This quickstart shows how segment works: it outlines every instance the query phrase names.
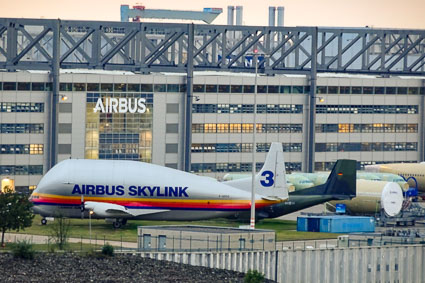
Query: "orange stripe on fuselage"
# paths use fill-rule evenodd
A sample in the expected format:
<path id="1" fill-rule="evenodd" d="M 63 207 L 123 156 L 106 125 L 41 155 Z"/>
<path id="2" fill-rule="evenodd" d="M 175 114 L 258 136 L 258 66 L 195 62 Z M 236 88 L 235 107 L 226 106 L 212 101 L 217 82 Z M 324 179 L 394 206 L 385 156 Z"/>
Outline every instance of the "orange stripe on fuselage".
<path id="1" fill-rule="evenodd" d="M 84 196 L 84 201 L 92 201 L 110 203 L 131 207 L 159 207 L 182 208 L 186 207 L 191 208 L 200 208 L 235 209 L 250 209 L 250 200 L 238 200 L 220 199 L 216 200 L 176 199 L 152 198 L 126 198 L 106 197 Z M 33 201 L 39 203 L 73 204 L 77 205 L 81 203 L 81 197 L 77 196 L 63 196 L 50 194 L 38 193 L 33 192 Z M 256 200 L 256 208 L 260 208 L 278 203 L 281 201 Z"/>

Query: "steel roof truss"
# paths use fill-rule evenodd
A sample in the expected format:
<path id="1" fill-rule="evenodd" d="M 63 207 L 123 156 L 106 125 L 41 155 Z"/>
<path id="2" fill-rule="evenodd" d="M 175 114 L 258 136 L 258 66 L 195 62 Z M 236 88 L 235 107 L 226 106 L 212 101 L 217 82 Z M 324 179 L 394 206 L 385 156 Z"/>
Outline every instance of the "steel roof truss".
<path id="1" fill-rule="evenodd" d="M 63 54 L 60 60 L 60 63 L 63 63 L 68 57 L 70 55 L 76 50 L 86 59 L 86 63 L 90 61 L 90 57 L 89 56 L 81 47 L 82 43 L 88 39 L 94 32 L 94 29 L 89 30 L 88 32 L 76 42 L 75 41 L 62 27 L 61 29 L 61 33 L 68 41 L 71 45 L 71 48 Z M 65 45 L 66 43 L 64 39 L 63 38 L 62 41 Z"/>

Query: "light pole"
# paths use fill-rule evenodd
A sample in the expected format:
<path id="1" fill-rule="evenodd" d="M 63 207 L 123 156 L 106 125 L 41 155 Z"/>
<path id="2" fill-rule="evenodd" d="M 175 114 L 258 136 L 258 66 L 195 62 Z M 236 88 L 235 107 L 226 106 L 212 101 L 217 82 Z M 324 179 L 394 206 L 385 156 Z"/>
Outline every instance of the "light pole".
<path id="1" fill-rule="evenodd" d="M 252 175 L 251 204 L 250 227 L 250 229 L 255 229 L 255 188 L 256 182 L 255 178 L 256 174 L 256 161 L 255 157 L 256 151 L 256 128 L 257 98 L 257 88 L 258 66 L 258 53 L 258 49 L 254 49 L 252 53 L 246 55 L 253 55 L 253 60 L 255 60 L 255 72 L 254 89 L 253 120 L 253 138 L 252 161 Z M 260 54 L 265 58 L 269 56 L 266 54 Z"/>
<path id="2" fill-rule="evenodd" d="M 257 87 L 258 65 L 258 56 L 257 58 L 258 50 L 254 49 L 253 59 L 255 60 L 255 72 L 254 89 L 254 93 L 253 116 L 253 137 L 252 160 L 252 178 L 251 199 L 250 222 L 250 229 L 255 229 L 255 187 L 256 181 L 255 183 L 256 169 L 256 161 L 255 157 L 256 151 L 256 118 L 257 100 L 256 102 L 257 94 Z"/>

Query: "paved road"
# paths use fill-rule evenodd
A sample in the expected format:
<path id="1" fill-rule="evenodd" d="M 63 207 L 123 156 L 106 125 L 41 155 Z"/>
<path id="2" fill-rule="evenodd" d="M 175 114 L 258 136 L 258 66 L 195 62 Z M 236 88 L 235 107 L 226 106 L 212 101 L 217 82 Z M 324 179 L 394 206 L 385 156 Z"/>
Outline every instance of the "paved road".
<path id="1" fill-rule="evenodd" d="M 300 216 L 302 212 L 307 213 L 321 213 L 325 211 L 325 209 L 324 204 L 320 204 L 315 206 L 289 214 L 279 217 L 276 219 L 285 220 L 292 220 L 296 221 L 298 216 Z"/>
<path id="2" fill-rule="evenodd" d="M 49 238 L 48 236 L 36 235 L 23 234 L 11 233 L 5 233 L 5 242 L 13 242 L 25 240 L 29 241 L 35 244 L 47 244 Z M 69 238 L 69 243 L 81 243 L 81 241 L 86 244 L 100 245 L 104 245 L 104 239 L 96 239 L 98 240 L 92 239 L 93 240 L 82 238 L 84 239 L 76 238 Z M 137 243 L 135 242 L 108 241 L 107 241 L 106 242 L 113 246 L 118 247 L 133 249 L 137 249 Z"/>

